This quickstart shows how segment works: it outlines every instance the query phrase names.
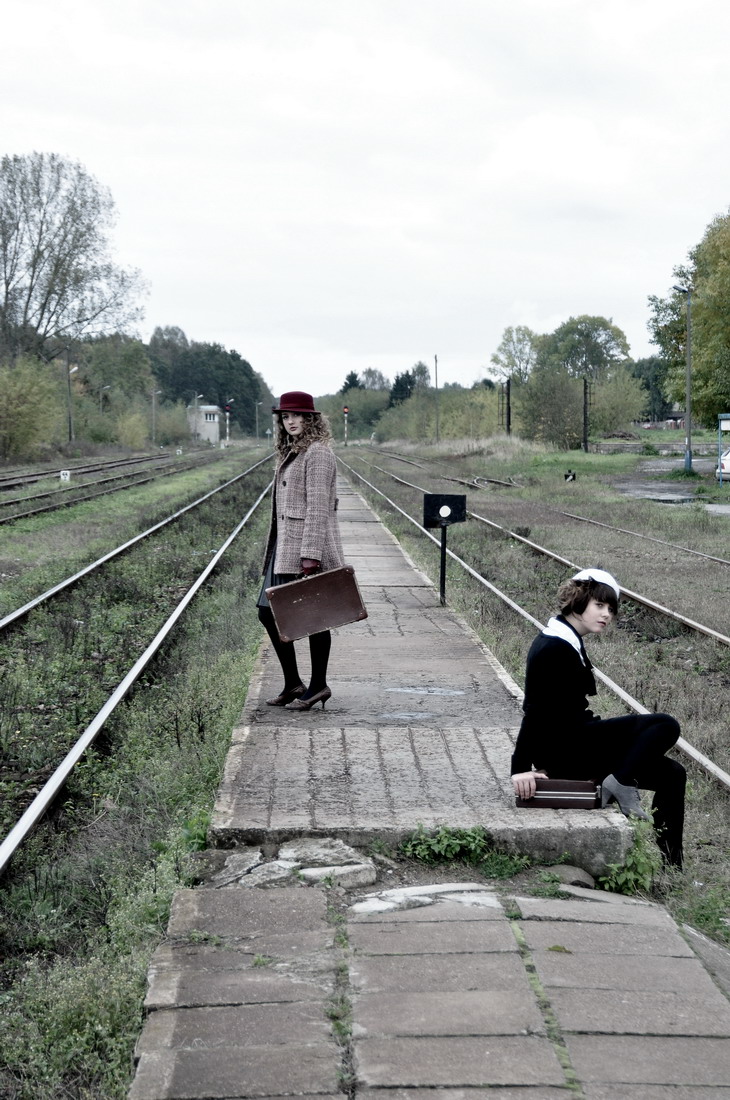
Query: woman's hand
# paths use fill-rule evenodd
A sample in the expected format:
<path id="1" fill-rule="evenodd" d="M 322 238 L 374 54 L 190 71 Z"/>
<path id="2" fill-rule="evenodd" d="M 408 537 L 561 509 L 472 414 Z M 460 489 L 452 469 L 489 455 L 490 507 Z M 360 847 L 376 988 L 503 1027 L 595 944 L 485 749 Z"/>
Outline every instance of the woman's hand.
<path id="1" fill-rule="evenodd" d="M 321 570 L 321 562 L 313 559 L 303 558 L 301 560 L 301 572 L 306 576 L 314 574 Z"/>
<path id="2" fill-rule="evenodd" d="M 524 800 L 530 799 L 535 796 L 536 788 L 535 776 L 539 776 L 547 778 L 547 774 L 543 771 L 530 771 L 514 774 L 511 778 L 516 795 Z"/>

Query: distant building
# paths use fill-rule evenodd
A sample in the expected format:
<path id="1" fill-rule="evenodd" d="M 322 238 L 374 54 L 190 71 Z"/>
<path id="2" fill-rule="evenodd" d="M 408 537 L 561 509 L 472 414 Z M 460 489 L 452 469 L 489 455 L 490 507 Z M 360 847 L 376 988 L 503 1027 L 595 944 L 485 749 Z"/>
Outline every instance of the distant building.
<path id="1" fill-rule="evenodd" d="M 221 409 L 216 405 L 198 404 L 200 405 L 189 405 L 186 410 L 189 428 L 194 442 L 206 442 L 218 447 L 220 440 L 220 431 Z"/>

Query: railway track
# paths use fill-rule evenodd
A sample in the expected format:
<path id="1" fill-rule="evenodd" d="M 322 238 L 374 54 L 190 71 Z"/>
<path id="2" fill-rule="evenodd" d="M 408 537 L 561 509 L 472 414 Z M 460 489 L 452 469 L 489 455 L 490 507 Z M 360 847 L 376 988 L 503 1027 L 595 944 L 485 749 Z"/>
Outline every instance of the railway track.
<path id="1" fill-rule="evenodd" d="M 730 646 L 730 637 L 671 610 L 642 594 L 622 589 L 623 597 L 689 630 L 697 631 L 722 647 Z M 447 547 L 446 555 L 478 583 L 486 588 L 507 607 L 538 629 L 544 626 L 537 617 L 510 596 L 501 588 L 491 582 L 476 567 Z M 531 553 L 540 554 L 572 571 L 591 563 L 572 561 L 525 537 L 488 520 L 474 512 L 468 510 L 468 515 L 529 549 Z M 411 514 L 353 466 L 337 456 L 341 465 L 396 511 L 427 538 L 438 545 L 440 541 Z M 682 737 L 678 743 L 679 750 L 692 759 L 699 768 L 723 786 L 726 790 L 730 790 L 730 774 L 688 740 Z M 650 713 L 649 709 L 606 674 L 594 668 L 597 676 L 606 687 L 635 713 Z M 361 462 L 399 484 L 422 494 L 441 490 L 413 483 L 373 463 L 359 457 Z M 444 480 L 436 474 L 436 480 Z"/>
<path id="2" fill-rule="evenodd" d="M 0 847 L 0 873 L 15 851 L 51 806 L 73 770 L 116 709 L 163 646 L 173 628 L 253 516 L 270 489 L 269 480 L 239 522 L 230 530 L 230 507 L 239 511 L 240 494 L 251 497 L 248 481 L 253 474 L 258 482 L 272 456 L 267 455 L 253 466 L 103 556 L 6 615 L 0 623 L 7 670 L 0 729 L 0 788 L 18 805 L 30 802 Z M 41 664 L 54 659 L 59 664 L 58 685 L 49 686 L 49 676 L 22 694 L 36 660 L 34 650 L 42 636 L 45 640 Z M 88 718 L 89 701 L 99 697 L 112 669 L 123 667 L 124 657 L 143 649 L 141 653 L 118 681 L 98 711 Z M 128 557 L 133 548 L 145 548 L 145 561 L 130 560 L 127 574 L 106 594 L 108 569 Z M 182 542 L 171 550 L 160 540 L 172 524 L 178 531 L 182 517 L 188 517 L 189 532 L 181 532 Z M 100 615 L 103 627 L 119 617 L 127 600 L 126 623 L 113 623 L 114 635 L 106 635 L 90 622 L 85 640 L 86 621 Z M 162 611 L 166 619 L 147 643 L 143 636 Z M 64 659 L 58 652 L 64 648 L 81 650 L 63 671 Z M 140 617 L 131 599 L 151 604 L 148 614 Z M 216 514 L 199 520 L 201 510 L 215 508 Z M 20 743 L 32 737 L 32 749 L 22 750 Z M 59 597 L 72 598 L 72 602 L 56 608 Z M 205 563 L 201 569 L 190 565 L 194 557 Z M 77 686 L 80 676 L 91 681 L 82 689 Z M 106 644 L 115 649 L 113 655 L 102 652 Z M 231 492 L 238 492 L 239 499 L 230 500 Z M 19 675 L 13 666 L 22 665 Z"/>
<path id="3" fill-rule="evenodd" d="M 51 490 L 25 497 L 0 500 L 0 525 L 6 525 L 21 519 L 47 513 L 151 482 L 159 478 L 185 472 L 220 460 L 223 455 L 223 452 L 205 453 L 187 461 L 169 460 L 152 468 L 148 466 L 141 470 L 136 469 L 90 481 L 77 486 Z M 43 500 L 50 500 L 48 504 L 29 507 Z M 16 509 L 4 515 L 5 510 Z"/>
<path id="4" fill-rule="evenodd" d="M 169 459 L 169 452 L 161 451 L 123 459 L 107 459 L 94 462 L 78 463 L 69 463 L 61 467 L 55 467 L 48 469 L 10 472 L 0 475 L 0 493 L 51 478 L 58 478 L 62 472 L 68 471 L 76 475 L 126 467 Z"/>

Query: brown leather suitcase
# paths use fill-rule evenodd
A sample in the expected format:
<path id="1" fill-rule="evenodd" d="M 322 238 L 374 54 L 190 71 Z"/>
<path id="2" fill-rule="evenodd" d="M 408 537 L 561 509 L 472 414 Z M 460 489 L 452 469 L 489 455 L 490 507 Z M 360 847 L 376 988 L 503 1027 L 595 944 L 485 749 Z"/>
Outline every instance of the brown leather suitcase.
<path id="1" fill-rule="evenodd" d="M 325 630 L 332 629 L 367 618 L 367 612 L 363 603 L 353 567 L 347 565 L 265 589 L 280 637 L 284 641 L 293 641 Z"/>
<path id="2" fill-rule="evenodd" d="M 532 799 L 525 800 L 517 796 L 514 802 L 518 808 L 552 808 L 591 809 L 598 808 L 600 804 L 600 788 L 593 781 L 552 779 L 536 776 L 536 792 Z"/>

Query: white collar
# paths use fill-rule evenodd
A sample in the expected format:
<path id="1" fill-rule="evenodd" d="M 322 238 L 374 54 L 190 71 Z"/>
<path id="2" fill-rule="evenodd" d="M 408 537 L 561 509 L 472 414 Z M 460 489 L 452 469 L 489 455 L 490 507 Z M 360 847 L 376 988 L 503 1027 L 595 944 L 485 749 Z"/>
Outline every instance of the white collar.
<path id="1" fill-rule="evenodd" d="M 586 664 L 584 652 L 580 637 L 574 629 L 566 622 L 556 617 L 551 617 L 547 625 L 542 632 L 545 636 L 559 638 L 569 643 L 576 651 L 579 655 L 583 664 Z"/>

